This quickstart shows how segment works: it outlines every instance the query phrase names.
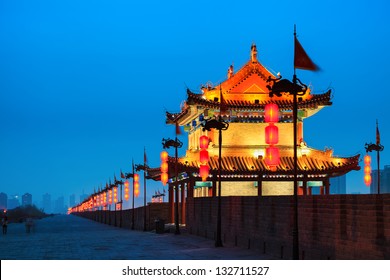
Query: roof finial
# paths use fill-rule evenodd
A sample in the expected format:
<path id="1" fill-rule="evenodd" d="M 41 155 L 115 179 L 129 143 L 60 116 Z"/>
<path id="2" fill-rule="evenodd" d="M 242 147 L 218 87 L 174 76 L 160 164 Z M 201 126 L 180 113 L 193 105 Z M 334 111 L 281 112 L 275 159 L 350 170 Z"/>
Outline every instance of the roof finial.
<path id="1" fill-rule="evenodd" d="M 232 63 L 228 69 L 228 79 L 232 77 L 234 74 L 234 68 Z"/>
<path id="2" fill-rule="evenodd" d="M 257 50 L 256 45 L 254 42 L 251 47 L 251 60 L 252 62 L 256 62 L 257 60 Z"/>

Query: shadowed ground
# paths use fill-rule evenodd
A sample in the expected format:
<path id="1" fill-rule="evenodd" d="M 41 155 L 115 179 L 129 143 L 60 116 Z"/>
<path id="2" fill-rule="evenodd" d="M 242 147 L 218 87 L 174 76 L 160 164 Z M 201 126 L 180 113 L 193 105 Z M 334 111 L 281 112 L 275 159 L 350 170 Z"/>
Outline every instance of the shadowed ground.
<path id="1" fill-rule="evenodd" d="M 60 215 L 36 221 L 34 228 L 30 233 L 26 233 L 25 224 L 8 224 L 8 234 L 0 236 L 0 260 L 48 260 L 52 259 L 59 260 L 102 260 L 106 259 L 127 260 L 173 260 L 177 259 L 186 260 L 206 259 L 215 260 L 242 259 L 272 259 L 272 257 L 262 254 L 258 251 L 226 246 L 222 248 L 214 248 L 214 241 L 184 233 L 180 235 L 175 235 L 170 233 L 162 234 L 157 234 L 150 232 L 133 231 L 110 226 L 70 215 Z"/>

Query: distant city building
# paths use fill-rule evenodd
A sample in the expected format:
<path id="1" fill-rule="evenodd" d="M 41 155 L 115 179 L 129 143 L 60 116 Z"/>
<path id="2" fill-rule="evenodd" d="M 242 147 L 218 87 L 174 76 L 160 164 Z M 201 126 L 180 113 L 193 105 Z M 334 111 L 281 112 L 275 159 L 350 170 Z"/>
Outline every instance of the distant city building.
<path id="1" fill-rule="evenodd" d="M 380 170 L 380 193 L 390 193 L 390 165 L 386 165 L 385 164 L 384 169 Z M 378 192 L 378 170 L 373 170 L 371 175 L 372 177 L 372 181 L 370 187 L 370 193 L 373 194 L 377 194 Z"/>
<path id="2" fill-rule="evenodd" d="M 64 197 L 62 196 L 58 198 L 57 199 L 55 202 L 54 212 L 57 213 L 62 214 L 67 212 L 67 209 L 64 203 Z"/>
<path id="3" fill-rule="evenodd" d="M 22 206 L 25 206 L 32 205 L 32 195 L 28 193 L 25 193 L 22 197 Z"/>
<path id="4" fill-rule="evenodd" d="M 7 205 L 9 204 L 7 202 L 8 198 L 7 194 L 4 194 L 6 193 L 1 192 L 0 195 L 0 210 L 8 209 Z"/>
<path id="5" fill-rule="evenodd" d="M 51 195 L 47 193 L 43 195 L 42 200 L 42 207 L 44 212 L 48 214 L 51 213 L 52 213 L 52 209 L 51 204 L 52 204 L 51 199 Z"/>
<path id="6" fill-rule="evenodd" d="M 17 195 L 12 195 L 8 200 L 8 209 L 12 209 L 16 208 L 20 206 L 20 197 Z"/>
<path id="7" fill-rule="evenodd" d="M 73 195 L 70 195 L 69 200 L 69 207 L 72 207 L 76 205 L 76 201 L 75 194 L 71 194 Z"/>
<path id="8" fill-rule="evenodd" d="M 341 175 L 343 176 L 334 177 L 330 178 L 330 194 L 346 194 L 346 175 Z"/>

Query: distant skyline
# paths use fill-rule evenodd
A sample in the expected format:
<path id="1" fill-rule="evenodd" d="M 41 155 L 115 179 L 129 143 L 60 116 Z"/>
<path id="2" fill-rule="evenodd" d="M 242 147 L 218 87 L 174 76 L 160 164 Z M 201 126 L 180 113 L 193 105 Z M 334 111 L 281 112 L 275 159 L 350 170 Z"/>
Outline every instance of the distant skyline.
<path id="1" fill-rule="evenodd" d="M 188 3 L 180 1 L 157 1 L 139 2 L 119 0 L 113 1 L 78 1 L 22 0 L 18 1 L 1 1 L 0 7 L 0 191 L 10 194 L 30 192 L 34 199 L 48 192 L 54 197 L 90 194 L 122 172 L 131 172 L 131 162 L 142 163 L 145 147 L 150 167 L 158 167 L 160 163 L 161 139 L 174 136 L 174 127 L 165 124 L 165 111 L 179 112 L 181 103 L 186 99 L 186 87 L 199 93 L 201 85 L 210 82 L 217 84 L 226 79 L 227 68 L 233 63 L 237 70 L 249 60 L 251 43 L 256 43 L 260 62 L 272 72 L 280 72 L 284 78 L 292 79 L 293 47 L 293 27 L 296 23 L 299 40 L 314 62 L 320 66 L 321 72 L 297 71 L 298 77 L 311 86 L 314 93 L 321 93 L 331 88 L 333 92 L 332 105 L 304 121 L 304 139 L 308 146 L 322 150 L 329 146 L 337 156 L 365 155 L 365 142 L 375 142 L 375 124 L 378 119 L 382 145 L 386 146 L 381 155 L 381 167 L 390 164 L 389 127 L 387 112 L 390 97 L 386 83 L 389 74 L 390 56 L 390 19 L 387 13 L 390 7 L 389 1 L 280 1 L 276 2 L 246 1 L 199 1 Z M 347 192 L 369 193 L 369 188 L 363 184 L 363 170 L 350 172 L 347 176 Z M 148 202 L 156 190 L 163 191 L 161 183 L 148 180 Z M 376 169 L 376 155 L 372 153 L 373 159 L 372 169 Z M 140 206 L 144 200 L 141 195 L 136 201 Z M 184 134 L 181 138 L 186 148 L 187 140 Z M 185 155 L 185 148 L 181 148 L 179 155 Z"/>

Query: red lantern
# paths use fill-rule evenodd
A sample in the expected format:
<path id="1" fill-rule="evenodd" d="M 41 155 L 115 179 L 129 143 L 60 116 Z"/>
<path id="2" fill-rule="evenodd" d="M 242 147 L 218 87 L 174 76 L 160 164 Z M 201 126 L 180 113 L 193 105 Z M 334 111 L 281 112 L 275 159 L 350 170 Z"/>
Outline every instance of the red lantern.
<path id="1" fill-rule="evenodd" d="M 371 163 L 371 159 L 370 154 L 369 156 L 368 154 L 364 156 L 364 164 L 366 165 L 370 165 Z"/>
<path id="2" fill-rule="evenodd" d="M 117 203 L 118 202 L 117 187 L 115 187 L 113 188 L 114 192 L 114 203 Z"/>
<path id="3" fill-rule="evenodd" d="M 364 165 L 364 173 L 367 174 L 371 174 L 371 166 L 370 165 L 366 165 L 365 167 Z"/>
<path id="4" fill-rule="evenodd" d="M 134 194 L 137 198 L 139 194 L 139 174 L 135 173 L 133 178 L 134 180 Z"/>
<path id="5" fill-rule="evenodd" d="M 200 153 L 200 163 L 203 164 L 207 164 L 207 163 L 209 160 L 209 156 L 208 151 L 204 149 L 205 150 L 201 150 Z"/>
<path id="6" fill-rule="evenodd" d="M 270 123 L 274 123 L 279 121 L 279 109 L 277 104 L 272 103 L 265 105 L 265 112 L 264 114 L 265 118 L 265 122 Z"/>
<path id="7" fill-rule="evenodd" d="M 109 204 L 112 204 L 112 191 L 110 188 L 109 193 Z"/>
<path id="8" fill-rule="evenodd" d="M 206 181 L 207 178 L 209 174 L 209 166 L 207 165 L 200 165 L 200 169 L 199 174 L 202 179 L 202 181 Z"/>
<path id="9" fill-rule="evenodd" d="M 364 183 L 368 186 L 370 186 L 372 181 L 371 172 L 371 158 L 367 153 L 364 157 L 364 165 L 365 163 L 364 170 Z"/>
<path id="10" fill-rule="evenodd" d="M 273 166 L 277 166 L 280 164 L 280 160 L 279 149 L 276 147 L 274 147 L 270 146 L 272 147 L 267 147 L 265 153 L 265 162 L 268 166 L 272 167 Z"/>
<path id="11" fill-rule="evenodd" d="M 202 135 L 199 140 L 201 142 L 199 143 L 200 149 L 207 149 L 209 144 L 209 139 L 206 135 Z"/>
<path id="12" fill-rule="evenodd" d="M 168 163 L 166 162 L 162 162 L 161 165 L 160 169 L 162 173 L 167 173 L 168 171 Z"/>
<path id="13" fill-rule="evenodd" d="M 126 202 L 129 198 L 129 182 L 127 179 L 124 183 L 124 187 L 125 187 L 124 191 L 124 195 Z"/>
<path id="14" fill-rule="evenodd" d="M 107 203 L 107 192 L 104 192 L 103 197 L 103 202 L 105 206 Z"/>
<path id="15" fill-rule="evenodd" d="M 169 169 L 168 162 L 168 153 L 166 151 L 162 151 L 161 154 L 161 164 L 160 168 L 161 172 L 161 181 L 163 185 L 167 185 L 166 184 L 168 181 L 168 167 Z"/>
<path id="16" fill-rule="evenodd" d="M 166 173 L 161 173 L 161 181 L 164 186 L 167 184 L 168 180 L 168 174 Z"/>
<path id="17" fill-rule="evenodd" d="M 162 163 L 163 162 L 164 162 L 168 160 L 168 152 L 164 150 L 165 151 L 162 151 L 160 155 Z"/>
<path id="18" fill-rule="evenodd" d="M 365 174 L 364 179 L 364 183 L 367 185 L 365 186 L 370 186 L 372 181 L 371 175 L 369 174 Z"/>
<path id="19" fill-rule="evenodd" d="M 272 145 L 277 144 L 279 139 L 278 138 L 278 127 L 273 124 L 274 123 L 270 123 L 265 129 L 265 140 L 266 144 L 268 144 Z"/>

